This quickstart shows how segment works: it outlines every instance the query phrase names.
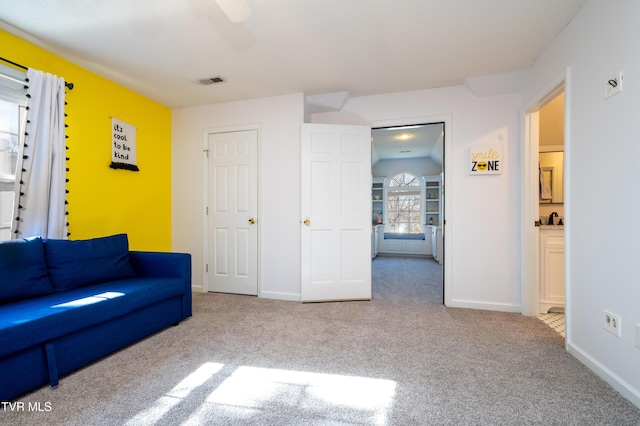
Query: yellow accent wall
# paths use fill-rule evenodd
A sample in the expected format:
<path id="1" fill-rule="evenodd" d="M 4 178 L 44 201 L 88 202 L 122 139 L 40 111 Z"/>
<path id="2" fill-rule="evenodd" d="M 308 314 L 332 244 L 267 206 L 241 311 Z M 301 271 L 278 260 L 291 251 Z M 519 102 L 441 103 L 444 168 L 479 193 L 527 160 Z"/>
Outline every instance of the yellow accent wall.
<path id="1" fill-rule="evenodd" d="M 84 239 L 120 233 L 128 233 L 130 248 L 136 250 L 171 251 L 171 110 L 164 106 L 66 60 L 25 40 L 0 29 L 0 56 L 22 65 L 57 75 L 74 84 L 73 90 L 67 90 L 66 123 L 68 168 L 67 177 L 69 224 L 70 239 Z M 111 169 L 111 116 L 137 127 L 137 162 L 140 172 Z"/>

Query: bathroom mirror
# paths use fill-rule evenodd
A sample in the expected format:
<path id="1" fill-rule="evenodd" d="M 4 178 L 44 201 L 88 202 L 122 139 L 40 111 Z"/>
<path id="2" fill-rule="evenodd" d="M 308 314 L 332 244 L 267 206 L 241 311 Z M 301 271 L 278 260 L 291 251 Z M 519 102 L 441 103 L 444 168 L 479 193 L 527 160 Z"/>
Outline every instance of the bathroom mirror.
<path id="1" fill-rule="evenodd" d="M 564 202 L 564 151 L 553 151 L 549 152 L 539 152 L 540 176 L 540 204 L 555 204 Z"/>

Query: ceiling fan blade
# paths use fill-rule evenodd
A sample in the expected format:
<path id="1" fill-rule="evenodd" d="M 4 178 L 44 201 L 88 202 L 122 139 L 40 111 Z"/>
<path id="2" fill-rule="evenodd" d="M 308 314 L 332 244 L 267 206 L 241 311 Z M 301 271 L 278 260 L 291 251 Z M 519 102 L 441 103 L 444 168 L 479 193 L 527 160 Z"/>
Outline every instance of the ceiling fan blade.
<path id="1" fill-rule="evenodd" d="M 216 0 L 217 4 L 232 22 L 244 22 L 250 17 L 252 13 L 252 9 L 245 0 Z"/>

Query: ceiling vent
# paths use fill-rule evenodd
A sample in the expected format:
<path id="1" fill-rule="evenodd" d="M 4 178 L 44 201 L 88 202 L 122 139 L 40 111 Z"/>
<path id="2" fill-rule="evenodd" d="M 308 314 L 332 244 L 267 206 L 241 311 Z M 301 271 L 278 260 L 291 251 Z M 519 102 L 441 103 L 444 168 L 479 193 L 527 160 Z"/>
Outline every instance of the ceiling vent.
<path id="1" fill-rule="evenodd" d="M 213 84 L 222 83 L 226 81 L 222 78 L 223 77 L 217 76 L 215 77 L 207 78 L 198 80 L 200 84 L 205 85 L 209 85 Z"/>

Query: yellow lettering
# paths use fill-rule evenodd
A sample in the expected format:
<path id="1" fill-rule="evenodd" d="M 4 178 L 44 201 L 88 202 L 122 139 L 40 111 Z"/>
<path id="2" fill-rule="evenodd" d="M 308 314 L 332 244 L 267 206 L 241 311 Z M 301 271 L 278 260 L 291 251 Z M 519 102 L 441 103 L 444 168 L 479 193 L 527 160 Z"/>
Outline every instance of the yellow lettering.
<path id="1" fill-rule="evenodd" d="M 480 159 L 485 160 L 493 160 L 499 158 L 499 153 L 491 148 L 488 151 L 484 152 L 473 152 L 472 155 L 472 161 L 476 161 Z"/>

